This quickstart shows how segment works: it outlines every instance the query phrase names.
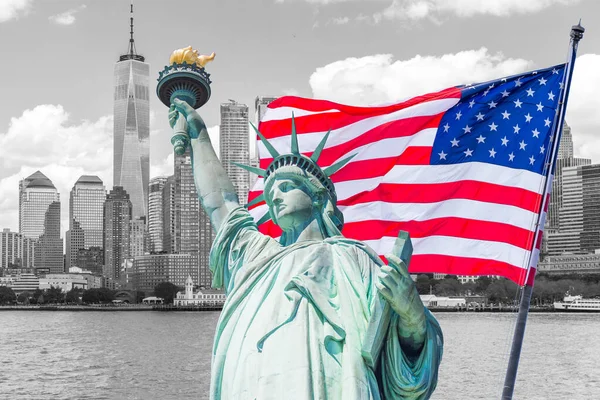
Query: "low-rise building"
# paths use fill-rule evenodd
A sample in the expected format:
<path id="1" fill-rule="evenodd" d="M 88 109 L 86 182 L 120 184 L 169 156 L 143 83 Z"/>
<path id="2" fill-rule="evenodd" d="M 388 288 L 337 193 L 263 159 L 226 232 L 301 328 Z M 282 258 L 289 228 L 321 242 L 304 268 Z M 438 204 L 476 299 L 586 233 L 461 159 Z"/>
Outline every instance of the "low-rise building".
<path id="1" fill-rule="evenodd" d="M 547 256 L 544 260 L 539 262 L 538 267 L 538 271 L 550 274 L 568 274 L 572 273 L 583 274 L 595 274 L 600 273 L 600 251 L 595 254 L 567 254 L 552 256 Z"/>
<path id="2" fill-rule="evenodd" d="M 44 277 L 39 279 L 39 289 L 44 290 L 53 287 L 62 289 L 63 292 L 68 292 L 74 289 L 81 289 L 85 290 L 89 288 L 88 287 L 87 280 L 77 274 L 48 274 Z"/>
<path id="3" fill-rule="evenodd" d="M 185 282 L 185 288 L 184 292 L 178 292 L 174 300 L 174 306 L 221 306 L 224 304 L 226 297 L 223 291 L 209 289 L 205 289 L 194 292 L 194 284 L 190 275 Z"/>

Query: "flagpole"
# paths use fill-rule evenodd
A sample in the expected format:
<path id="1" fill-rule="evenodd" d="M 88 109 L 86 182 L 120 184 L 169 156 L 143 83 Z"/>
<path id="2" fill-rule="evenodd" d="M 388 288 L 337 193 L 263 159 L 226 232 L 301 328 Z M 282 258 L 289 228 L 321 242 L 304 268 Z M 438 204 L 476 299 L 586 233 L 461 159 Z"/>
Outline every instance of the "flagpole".
<path id="1" fill-rule="evenodd" d="M 569 52 L 567 69 L 565 72 L 565 83 L 558 115 L 558 118 L 553 135 L 554 142 L 552 148 L 552 152 L 546 176 L 544 196 L 541 204 L 540 215 L 534 238 L 534 246 L 529 257 L 526 280 L 521 295 L 519 310 L 517 318 L 502 395 L 502 400 L 512 400 L 520 356 L 534 283 L 534 275 L 529 276 L 532 267 L 536 267 L 539 256 L 535 251 L 538 245 L 537 241 L 541 240 L 539 233 L 545 218 L 541 217 L 546 207 L 552 182 L 552 177 L 558 152 L 561 134 L 566 112 L 566 107 L 569 94 L 574 65 L 579 41 L 582 39 L 585 29 L 580 24 L 572 26 L 570 34 L 571 39 Z"/>

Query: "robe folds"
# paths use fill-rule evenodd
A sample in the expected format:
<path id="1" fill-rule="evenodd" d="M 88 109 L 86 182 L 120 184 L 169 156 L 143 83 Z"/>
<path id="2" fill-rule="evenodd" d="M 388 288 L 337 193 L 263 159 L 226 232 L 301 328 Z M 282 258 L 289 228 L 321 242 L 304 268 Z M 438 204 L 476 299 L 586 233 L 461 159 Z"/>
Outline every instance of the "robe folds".
<path id="1" fill-rule="evenodd" d="M 438 367 L 442 356 L 443 338 L 437 320 L 426 310 L 426 340 L 420 354 L 411 358 L 404 353 L 399 338 L 400 319 L 394 312 L 388 331 L 385 344 L 376 369 L 369 368 L 361 356 L 361 348 L 377 293 L 375 283 L 377 271 L 383 263 L 370 247 L 358 241 L 338 236 L 319 241 L 303 241 L 284 247 L 276 240 L 259 232 L 253 219 L 245 208 L 240 207 L 231 211 L 217 233 L 210 255 L 210 267 L 213 274 L 213 286 L 226 289 L 227 298 L 218 322 L 213 348 L 210 399 L 215 400 L 327 399 L 332 400 L 427 399 L 436 387 Z"/>

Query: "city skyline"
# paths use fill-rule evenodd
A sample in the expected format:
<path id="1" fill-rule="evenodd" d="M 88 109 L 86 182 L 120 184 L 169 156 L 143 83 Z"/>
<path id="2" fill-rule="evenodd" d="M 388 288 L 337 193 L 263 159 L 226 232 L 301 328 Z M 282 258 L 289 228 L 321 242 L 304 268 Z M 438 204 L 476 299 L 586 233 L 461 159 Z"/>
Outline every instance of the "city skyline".
<path id="1" fill-rule="evenodd" d="M 213 81 L 213 96 L 201 112 L 214 139 L 218 136 L 219 106 L 230 98 L 251 107 L 256 96 L 293 94 L 329 99 L 352 104 L 381 103 L 472 80 L 480 81 L 565 61 L 569 29 L 580 17 L 598 15 L 599 5 L 590 1 L 533 1 L 528 9 L 510 0 L 502 11 L 473 2 L 465 3 L 461 11 L 432 0 L 433 7 L 420 14 L 406 2 L 376 1 L 311 2 L 298 0 L 268 2 L 264 8 L 251 1 L 241 7 L 209 1 L 201 5 L 187 0 L 180 3 L 191 11 L 183 14 L 158 3 L 142 2 L 135 3 L 135 40 L 150 65 L 149 78 L 150 126 L 150 177 L 171 175 L 173 162 L 166 108 L 154 96 L 156 72 L 164 67 L 171 50 L 191 44 L 205 54 L 215 49 L 218 57 L 207 68 Z M 113 186 L 113 76 L 115 60 L 129 49 L 129 1 L 111 1 L 102 5 L 71 1 L 42 2 L 20 1 L 24 9 L 9 0 L 0 13 L 0 43 L 13 60 L 30 60 L 31 47 L 36 49 L 36 58 L 45 60 L 43 74 L 29 62 L 17 69 L 10 62 L 0 66 L 2 76 L 11 76 L 2 89 L 11 100 L 0 111 L 0 194 L 0 226 L 17 230 L 18 182 L 38 169 L 48 175 L 64 198 L 80 175 L 98 175 L 109 189 Z M 567 117 L 572 128 L 576 155 L 599 163 L 600 142 L 596 136 L 600 122 L 593 112 L 599 105 L 593 90 L 600 63 L 600 55 L 592 53 L 600 33 L 589 30 L 580 46 Z M 233 43 L 248 31 L 269 41 L 269 46 L 238 46 Z M 155 28 L 157 24 L 177 20 L 177 35 L 168 35 Z M 68 203 L 62 202 L 62 238 L 68 226 Z M 217 21 L 231 21 L 226 31 Z M 198 23 L 197 15 L 213 16 Z M 506 29 L 506 19 L 511 18 L 511 29 Z"/>

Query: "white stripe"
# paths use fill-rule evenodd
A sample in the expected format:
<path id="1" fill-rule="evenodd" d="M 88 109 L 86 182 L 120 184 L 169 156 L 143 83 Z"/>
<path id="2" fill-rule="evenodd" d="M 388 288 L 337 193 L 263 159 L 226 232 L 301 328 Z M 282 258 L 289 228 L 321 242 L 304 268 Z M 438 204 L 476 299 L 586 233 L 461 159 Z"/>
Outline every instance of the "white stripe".
<path id="1" fill-rule="evenodd" d="M 453 199 L 434 203 L 389 203 L 378 201 L 353 205 L 340 208 L 347 223 L 375 220 L 381 220 L 393 222 L 420 221 L 426 221 L 432 219 L 453 217 L 507 224 L 531 231 L 533 236 L 534 225 L 536 221 L 536 214 L 517 207 L 463 199 Z"/>
<path id="2" fill-rule="evenodd" d="M 519 188 L 540 194 L 544 191 L 543 184 L 543 176 L 530 171 L 510 168 L 486 163 L 472 162 L 449 165 L 396 165 L 385 175 L 372 178 L 344 181 L 335 183 L 338 200 L 344 200 L 359 193 L 374 190 L 380 183 L 411 184 L 425 184 L 448 183 L 469 180 L 492 183 L 503 186 Z M 251 191 L 262 191 L 264 187 L 263 180 L 259 178 Z"/>
<path id="3" fill-rule="evenodd" d="M 311 111 L 305 110 L 298 108 L 290 107 L 268 108 L 267 106 L 267 110 L 260 122 L 265 122 L 279 120 L 291 119 L 292 113 L 293 113 L 295 118 L 304 116 L 313 115 L 323 114 L 328 113 L 339 113 L 340 111 L 336 109 L 332 109 L 323 111 Z"/>
<path id="4" fill-rule="evenodd" d="M 442 255 L 460 257 L 475 257 L 481 259 L 486 259 L 508 263 L 516 267 L 525 269 L 524 265 L 528 262 L 530 252 L 513 245 L 503 243 L 461 238 L 442 236 L 432 236 L 424 238 L 415 238 L 411 239 L 414 247 L 413 255 Z M 396 239 L 395 237 L 384 237 L 377 240 L 367 240 L 363 242 L 371 247 L 377 254 L 381 255 L 390 254 Z M 431 270 L 436 271 L 435 266 L 431 266 Z"/>
<path id="5" fill-rule="evenodd" d="M 455 105 L 460 100 L 456 98 L 434 100 L 422 103 L 391 113 L 364 119 L 338 129 L 332 130 L 325 148 L 333 147 L 347 142 L 387 122 L 409 118 L 423 116 L 432 116 L 443 112 Z M 298 141 L 300 152 L 311 152 L 315 150 L 326 132 L 315 132 L 298 135 Z M 291 149 L 290 135 L 283 136 L 269 139 L 269 143 L 281 154 L 290 153 Z M 258 146 L 260 158 L 271 158 L 263 143 L 259 141 Z"/>

